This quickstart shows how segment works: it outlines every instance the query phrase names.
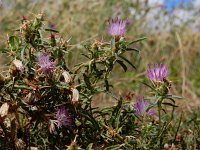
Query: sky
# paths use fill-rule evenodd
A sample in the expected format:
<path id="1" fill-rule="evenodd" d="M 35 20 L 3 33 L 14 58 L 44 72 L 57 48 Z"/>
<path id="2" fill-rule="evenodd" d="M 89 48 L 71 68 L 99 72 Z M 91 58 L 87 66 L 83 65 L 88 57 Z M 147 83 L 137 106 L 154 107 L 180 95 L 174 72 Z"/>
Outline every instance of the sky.
<path id="1" fill-rule="evenodd" d="M 151 10 L 149 14 L 148 12 L 147 19 L 148 26 L 153 30 L 150 30 L 154 32 L 153 28 L 154 29 L 158 29 L 158 31 L 160 31 L 164 29 L 166 30 L 170 29 L 170 25 L 166 27 L 167 21 L 168 23 L 171 18 L 172 20 L 172 16 L 174 17 L 173 20 L 173 24 L 179 25 L 185 23 L 192 18 L 193 18 L 195 11 L 200 10 L 200 0 L 193 0 L 193 3 L 194 9 L 190 10 L 191 11 L 181 9 L 179 8 L 174 10 L 171 14 L 165 15 L 161 13 L 160 14 L 160 9 L 164 9 L 163 8 L 159 7 L 156 9 Z M 161 6 L 162 5 L 164 0 L 149 0 L 149 3 L 150 7 L 159 6 Z M 196 20 L 188 27 L 190 27 L 194 30 L 196 30 L 197 26 L 200 26 L 200 16 L 198 15 L 199 17 L 196 16 L 194 20 Z M 159 16 L 160 19 L 155 19 L 156 16 Z M 133 12 L 133 16 L 135 14 L 134 10 Z M 174 19 L 175 18 L 177 19 Z"/>
<path id="2" fill-rule="evenodd" d="M 152 5 L 158 4 L 162 4 L 163 0 L 149 0 L 149 4 Z M 194 4 L 196 7 L 200 7 L 200 0 L 194 0 Z"/>

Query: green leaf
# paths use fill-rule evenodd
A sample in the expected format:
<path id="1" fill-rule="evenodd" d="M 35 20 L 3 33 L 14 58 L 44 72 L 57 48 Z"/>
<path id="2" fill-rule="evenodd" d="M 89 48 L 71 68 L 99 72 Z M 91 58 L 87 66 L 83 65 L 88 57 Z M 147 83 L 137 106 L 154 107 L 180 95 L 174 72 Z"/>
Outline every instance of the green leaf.
<path id="1" fill-rule="evenodd" d="M 97 130 L 100 131 L 99 123 L 98 123 L 92 115 L 93 114 L 91 114 L 88 112 L 84 111 L 83 114 L 81 111 L 80 113 L 83 117 L 87 118 L 89 122 L 90 121 L 92 123 L 92 127 Z"/>
<path id="2" fill-rule="evenodd" d="M 9 49 L 4 48 L 0 48 L 0 51 L 3 53 L 5 53 L 9 51 Z"/>
<path id="3" fill-rule="evenodd" d="M 12 50 L 18 50 L 18 49 L 20 45 L 20 41 L 18 37 L 14 36 L 10 36 L 9 39 L 9 46 L 10 46 Z"/>
<path id="4" fill-rule="evenodd" d="M 119 150 L 121 147 L 121 145 L 117 144 L 118 145 L 113 145 L 106 148 L 103 150 Z"/>
<path id="5" fill-rule="evenodd" d="M 167 95 L 172 97 L 170 98 L 182 99 L 184 98 L 181 96 L 173 95 L 169 95 Z"/>
<path id="6" fill-rule="evenodd" d="M 90 57 L 83 53 L 80 54 L 89 59 L 90 59 Z"/>
<path id="7" fill-rule="evenodd" d="M 147 37 L 142 37 L 144 38 L 140 38 L 136 40 L 129 43 L 128 42 L 128 46 L 133 44 L 147 39 Z"/>
<path id="8" fill-rule="evenodd" d="M 147 86 L 153 90 L 154 91 L 156 91 L 155 88 L 148 84 L 144 82 L 142 82 L 138 81 L 141 83 Z"/>
<path id="9" fill-rule="evenodd" d="M 24 60 L 24 54 L 26 49 L 28 45 L 26 45 L 22 47 L 21 50 L 21 59 Z"/>
<path id="10" fill-rule="evenodd" d="M 93 89 L 91 85 L 91 83 L 88 76 L 85 74 L 83 74 L 84 80 L 86 85 L 88 89 L 92 90 Z"/>
<path id="11" fill-rule="evenodd" d="M 45 31 L 56 32 L 54 33 L 58 33 L 60 32 L 51 28 L 46 28 Z"/>
<path id="12" fill-rule="evenodd" d="M 101 108 L 101 113 L 108 114 L 112 112 L 113 108 L 107 107 L 102 109 Z"/>
<path id="13" fill-rule="evenodd" d="M 132 150 L 133 148 L 133 146 L 129 145 L 131 144 L 125 143 L 125 145 L 123 147 L 127 150 Z"/>
<path id="14" fill-rule="evenodd" d="M 126 66 L 123 62 L 124 61 L 118 60 L 117 61 L 121 66 L 124 70 L 126 72 L 127 71 L 127 67 Z"/>
<path id="15" fill-rule="evenodd" d="M 111 50 L 115 49 L 116 48 L 115 43 L 116 45 L 115 40 L 115 38 L 112 38 L 111 41 Z"/>
<path id="16" fill-rule="evenodd" d="M 172 98 L 167 97 L 166 99 L 170 100 L 171 101 L 175 104 L 175 100 Z"/>
<path id="17" fill-rule="evenodd" d="M 109 83 L 107 79 L 104 80 L 105 83 L 106 91 L 109 91 L 109 87 L 110 87 Z"/>
<path id="18" fill-rule="evenodd" d="M 120 114 L 123 102 L 123 101 L 124 100 L 120 99 L 119 98 L 117 106 L 114 107 L 114 110 L 113 110 L 111 119 L 112 125 L 114 128 L 118 129 L 120 123 L 119 119 L 120 121 Z"/>
<path id="19" fill-rule="evenodd" d="M 86 150 L 94 150 L 92 148 L 93 144 L 94 143 L 91 143 L 87 146 Z"/>
<path id="20" fill-rule="evenodd" d="M 137 68 L 129 61 L 129 60 L 122 56 L 118 56 L 125 61 L 135 69 Z"/>
<path id="21" fill-rule="evenodd" d="M 141 51 L 135 48 L 126 48 L 126 51 L 134 51 L 139 52 Z"/>
<path id="22" fill-rule="evenodd" d="M 175 105 L 170 103 L 164 102 L 161 104 L 166 105 L 174 107 L 179 107 Z"/>

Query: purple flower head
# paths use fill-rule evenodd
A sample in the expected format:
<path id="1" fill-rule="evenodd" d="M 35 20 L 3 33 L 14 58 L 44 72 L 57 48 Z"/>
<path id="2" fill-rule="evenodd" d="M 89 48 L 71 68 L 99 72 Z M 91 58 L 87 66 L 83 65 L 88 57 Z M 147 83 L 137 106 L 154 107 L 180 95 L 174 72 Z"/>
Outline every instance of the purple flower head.
<path id="1" fill-rule="evenodd" d="M 44 74 L 48 74 L 52 73 L 55 68 L 56 64 L 56 63 L 50 60 L 50 55 L 46 53 L 43 53 L 39 55 L 37 59 L 38 63 L 40 67 L 40 69 Z"/>
<path id="2" fill-rule="evenodd" d="M 154 112 L 154 111 L 150 109 L 147 111 L 148 108 L 150 104 L 141 97 L 138 97 L 137 100 L 136 104 L 134 105 L 135 109 L 135 114 L 138 115 L 144 115 L 146 112 L 148 115 L 152 115 L 151 116 L 156 114 L 156 112 Z"/>
<path id="3" fill-rule="evenodd" d="M 63 126 L 67 127 L 72 125 L 73 123 L 73 118 L 70 114 L 68 110 L 65 106 L 61 106 L 57 111 L 56 114 L 55 119 L 56 117 L 57 122 L 56 124 L 58 128 L 62 127 Z"/>
<path id="4" fill-rule="evenodd" d="M 122 21 L 124 20 L 115 19 L 117 20 L 113 20 L 109 23 L 108 32 L 109 34 L 113 36 L 123 36 L 125 34 L 126 30 L 127 21 Z"/>
<path id="5" fill-rule="evenodd" d="M 163 79 L 165 79 L 168 75 L 168 70 L 166 66 L 162 64 L 159 65 L 157 64 L 150 66 L 149 67 L 147 70 L 147 75 L 149 79 L 156 82 L 159 81 L 163 81 Z"/>

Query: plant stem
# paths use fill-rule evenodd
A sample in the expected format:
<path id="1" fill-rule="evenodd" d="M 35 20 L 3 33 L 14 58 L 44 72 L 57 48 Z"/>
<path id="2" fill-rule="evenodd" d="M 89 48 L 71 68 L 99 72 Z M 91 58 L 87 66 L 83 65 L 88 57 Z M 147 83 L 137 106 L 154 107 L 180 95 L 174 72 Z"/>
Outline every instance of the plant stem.
<path id="1" fill-rule="evenodd" d="M 159 131 L 160 133 L 161 125 L 161 100 L 159 100 L 158 103 L 158 108 L 159 122 Z"/>

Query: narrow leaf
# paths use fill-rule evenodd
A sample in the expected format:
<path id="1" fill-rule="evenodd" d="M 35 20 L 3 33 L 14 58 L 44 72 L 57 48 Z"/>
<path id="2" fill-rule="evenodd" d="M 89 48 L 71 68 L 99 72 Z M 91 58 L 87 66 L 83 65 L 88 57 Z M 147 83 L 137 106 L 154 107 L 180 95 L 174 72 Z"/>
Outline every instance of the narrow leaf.
<path id="1" fill-rule="evenodd" d="M 119 150 L 121 147 L 119 144 L 117 145 L 113 145 L 106 148 L 104 149 L 107 150 Z"/>
<path id="2" fill-rule="evenodd" d="M 144 38 L 140 38 L 136 40 L 129 43 L 128 42 L 128 46 L 134 44 L 132 43 L 136 43 L 147 39 L 147 37 L 142 37 Z"/>
<path id="3" fill-rule="evenodd" d="M 123 62 L 124 61 L 118 60 L 117 61 L 121 66 L 124 70 L 126 72 L 127 71 L 127 67 L 126 66 Z"/>
<path id="4" fill-rule="evenodd" d="M 179 107 L 175 105 L 170 103 L 164 102 L 162 104 L 174 107 Z"/>
<path id="5" fill-rule="evenodd" d="M 137 68 L 129 61 L 129 60 L 122 56 L 118 56 L 125 61 L 135 69 Z"/>
<path id="6" fill-rule="evenodd" d="M 56 30 L 51 28 L 46 28 L 45 31 L 56 32 L 54 33 L 58 33 L 60 32 Z"/>
<path id="7" fill-rule="evenodd" d="M 134 51 L 139 52 L 141 51 L 135 48 L 126 48 L 126 51 Z"/>
<path id="8" fill-rule="evenodd" d="M 93 144 L 94 143 L 91 143 L 87 146 L 86 150 L 94 150 L 92 148 Z"/>
<path id="9" fill-rule="evenodd" d="M 9 46 L 10 46 L 12 50 L 17 50 L 19 48 L 20 42 L 19 38 L 15 36 L 10 36 L 9 39 Z"/>

